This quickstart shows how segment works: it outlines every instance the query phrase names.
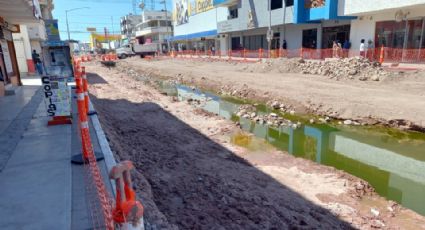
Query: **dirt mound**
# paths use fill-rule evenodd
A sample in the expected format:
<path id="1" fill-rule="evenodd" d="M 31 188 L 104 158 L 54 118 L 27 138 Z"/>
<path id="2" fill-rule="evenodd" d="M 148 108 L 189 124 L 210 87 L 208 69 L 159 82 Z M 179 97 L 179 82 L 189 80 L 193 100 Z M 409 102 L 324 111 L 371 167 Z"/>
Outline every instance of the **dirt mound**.
<path id="1" fill-rule="evenodd" d="M 376 81 L 381 80 L 390 74 L 382 68 L 380 63 L 376 62 L 372 62 L 367 59 L 360 57 L 352 57 L 354 58 L 334 59 L 330 59 L 323 61 L 307 61 L 300 58 L 296 58 L 286 59 L 288 58 L 266 60 L 258 64 L 244 66 L 242 70 L 249 72 L 256 72 L 265 73 L 269 72 L 292 73 L 297 73 L 318 75 L 322 75 L 336 80 L 343 79 L 357 79 L 363 81 L 369 80 Z"/>

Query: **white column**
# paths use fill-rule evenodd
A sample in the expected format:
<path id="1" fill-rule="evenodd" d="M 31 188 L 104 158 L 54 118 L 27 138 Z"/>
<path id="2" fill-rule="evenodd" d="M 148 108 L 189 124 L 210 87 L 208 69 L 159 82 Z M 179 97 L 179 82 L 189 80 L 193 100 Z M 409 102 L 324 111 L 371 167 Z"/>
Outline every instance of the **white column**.
<path id="1" fill-rule="evenodd" d="M 322 24 L 320 24 L 317 29 L 317 42 L 316 47 L 317 45 L 317 49 L 321 49 L 322 48 L 322 44 L 323 30 Z"/>
<path id="2" fill-rule="evenodd" d="M 26 25 L 20 25 L 20 30 L 24 45 L 26 59 L 28 60 L 32 60 L 32 53 L 30 41 L 28 32 L 27 27 Z"/>

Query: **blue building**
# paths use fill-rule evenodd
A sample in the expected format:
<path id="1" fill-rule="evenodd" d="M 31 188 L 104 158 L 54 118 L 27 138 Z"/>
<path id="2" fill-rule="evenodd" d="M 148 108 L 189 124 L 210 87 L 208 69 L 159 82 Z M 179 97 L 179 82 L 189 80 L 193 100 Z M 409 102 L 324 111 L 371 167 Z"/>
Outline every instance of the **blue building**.
<path id="1" fill-rule="evenodd" d="M 288 49 L 297 49 L 302 47 L 309 48 L 328 48 L 332 47 L 332 42 L 336 40 L 342 43 L 350 38 L 350 22 L 355 17 L 347 17 L 343 16 L 343 7 L 338 4 L 342 1 L 336 0 L 274 0 L 266 1 L 244 0 L 214 0 L 214 7 L 227 8 L 228 14 L 226 19 L 217 22 L 217 30 L 220 47 L 223 51 L 229 49 L 234 49 L 240 47 L 254 50 L 259 48 L 268 49 L 267 34 L 270 26 L 272 36 L 271 45 L 272 50 L 281 47 L 285 39 Z"/>

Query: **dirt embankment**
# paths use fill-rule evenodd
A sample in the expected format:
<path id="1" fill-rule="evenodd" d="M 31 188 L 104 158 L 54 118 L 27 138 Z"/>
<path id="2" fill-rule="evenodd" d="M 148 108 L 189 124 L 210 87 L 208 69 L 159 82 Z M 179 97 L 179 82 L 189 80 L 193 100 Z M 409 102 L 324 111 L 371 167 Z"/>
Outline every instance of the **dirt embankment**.
<path id="1" fill-rule="evenodd" d="M 102 67 L 92 65 L 87 68 L 90 85 L 91 98 L 99 114 L 100 119 L 116 157 L 120 160 L 128 159 L 133 161 L 136 167 L 135 180 L 138 195 L 145 207 L 145 217 L 148 223 L 148 229 L 348 229 L 356 228 L 367 229 L 375 228 L 394 229 L 425 229 L 425 218 L 377 196 L 367 183 L 337 170 L 273 150 L 253 152 L 230 143 L 230 133 L 239 131 L 238 127 L 231 122 L 204 112 L 184 102 L 177 102 L 117 69 L 108 70 Z"/>
<path id="2" fill-rule="evenodd" d="M 215 91 L 220 94 L 233 96 L 262 102 L 279 101 L 294 108 L 298 112 L 303 113 L 307 112 L 343 120 L 350 119 L 362 124 L 372 124 L 379 123 L 403 129 L 410 129 L 424 131 L 425 123 L 425 72 L 408 73 L 387 71 L 375 64 L 355 59 L 342 62 L 332 61 L 325 68 L 315 62 L 298 64 L 296 59 L 289 61 L 277 61 L 258 63 L 205 62 L 189 60 L 163 60 L 145 61 L 139 58 L 132 58 L 120 62 L 119 66 L 124 70 L 133 70 L 139 74 L 156 78 L 171 79 L 187 84 Z M 291 72 L 308 72 L 317 74 L 287 73 Z M 350 74 L 350 66 L 355 66 L 352 70 Z"/>

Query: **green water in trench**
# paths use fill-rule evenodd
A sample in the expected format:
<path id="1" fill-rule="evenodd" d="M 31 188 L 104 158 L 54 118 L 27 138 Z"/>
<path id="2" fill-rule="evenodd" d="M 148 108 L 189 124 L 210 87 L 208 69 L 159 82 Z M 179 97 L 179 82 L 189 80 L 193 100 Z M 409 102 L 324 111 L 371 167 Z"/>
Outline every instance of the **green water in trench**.
<path id="1" fill-rule="evenodd" d="M 199 106 L 205 110 L 216 114 L 227 119 L 240 122 L 242 130 L 253 134 L 253 138 L 238 134 L 232 137 L 234 143 L 256 151 L 268 151 L 264 147 L 264 140 L 276 148 L 287 152 L 297 157 L 305 158 L 321 164 L 331 166 L 368 181 L 380 195 L 396 202 L 425 216 L 425 134 L 414 132 L 407 132 L 376 126 L 349 126 L 334 124 L 308 124 L 308 116 L 292 116 L 285 113 L 284 117 L 294 122 L 301 121 L 304 125 L 295 129 L 283 126 L 276 127 L 255 123 L 248 119 L 242 118 L 235 115 L 240 105 L 245 102 L 230 98 L 222 98 L 214 94 L 203 92 L 181 85 L 167 84 L 163 82 L 159 84 L 161 90 L 168 95 L 176 96 L 182 101 L 190 98 L 203 101 Z M 259 113 L 275 112 L 263 105 L 257 107 Z"/>

